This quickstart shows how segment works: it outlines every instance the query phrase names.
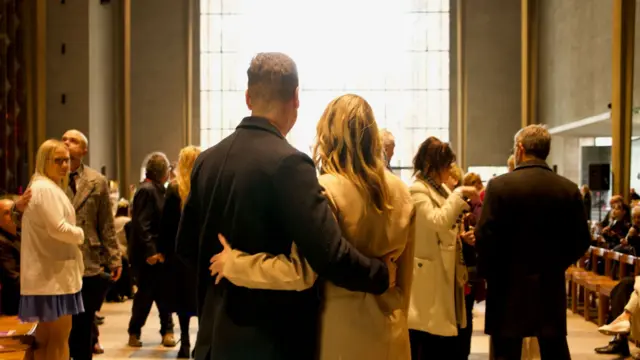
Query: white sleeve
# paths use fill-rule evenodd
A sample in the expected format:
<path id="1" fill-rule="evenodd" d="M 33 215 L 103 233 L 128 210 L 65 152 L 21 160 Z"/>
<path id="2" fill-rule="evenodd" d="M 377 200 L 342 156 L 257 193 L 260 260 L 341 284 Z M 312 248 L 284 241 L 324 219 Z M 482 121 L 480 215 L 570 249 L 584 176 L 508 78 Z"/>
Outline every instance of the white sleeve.
<path id="1" fill-rule="evenodd" d="M 44 187 L 36 189 L 34 197 L 38 197 L 34 205 L 37 207 L 37 214 L 41 217 L 45 224 L 48 232 L 51 237 L 59 241 L 66 243 L 79 245 L 84 242 L 84 233 L 81 228 L 71 224 L 65 219 L 63 205 L 60 200 L 56 195 L 54 189 Z"/>
<path id="2" fill-rule="evenodd" d="M 449 195 L 442 207 L 435 207 L 431 199 L 428 195 L 421 192 L 412 191 L 411 195 L 413 200 L 416 211 L 416 228 L 426 227 L 438 232 L 450 231 L 456 223 L 458 217 L 464 209 L 468 209 L 469 205 L 465 201 L 458 193 L 454 192 Z"/>

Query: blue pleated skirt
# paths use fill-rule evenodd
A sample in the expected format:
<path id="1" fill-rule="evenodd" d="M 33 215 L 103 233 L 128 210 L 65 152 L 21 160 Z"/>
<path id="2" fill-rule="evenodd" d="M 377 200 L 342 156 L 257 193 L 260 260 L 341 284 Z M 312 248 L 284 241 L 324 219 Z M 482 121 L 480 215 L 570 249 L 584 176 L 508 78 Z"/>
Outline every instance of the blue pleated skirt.
<path id="1" fill-rule="evenodd" d="M 25 322 L 52 322 L 65 315 L 76 315 L 85 311 L 82 299 L 81 292 L 73 294 L 55 295 L 25 295 L 20 297 L 19 314 L 19 319 Z"/>

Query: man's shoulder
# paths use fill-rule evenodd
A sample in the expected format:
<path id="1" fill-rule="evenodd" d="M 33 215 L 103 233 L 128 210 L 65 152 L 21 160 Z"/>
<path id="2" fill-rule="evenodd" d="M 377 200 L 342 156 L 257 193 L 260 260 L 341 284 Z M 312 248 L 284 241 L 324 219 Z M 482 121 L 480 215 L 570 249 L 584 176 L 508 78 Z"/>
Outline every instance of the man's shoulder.
<path id="1" fill-rule="evenodd" d="M 83 165 L 83 171 L 82 169 L 83 176 L 85 176 L 88 180 L 92 181 L 101 182 L 105 182 L 107 181 L 106 177 L 99 172 L 89 166 Z"/>
<path id="2" fill-rule="evenodd" d="M 279 160 L 291 155 L 302 154 L 299 151 L 285 140 L 274 136 L 264 136 L 260 133 L 245 132 L 240 135 L 235 133 L 229 136 L 202 152 L 196 161 L 196 165 L 200 164 L 201 166 L 210 163 L 214 163 L 225 158 L 227 155 L 232 157 L 245 156 L 250 159 Z M 239 138 L 234 139 L 235 135 Z"/>
<path id="3" fill-rule="evenodd" d="M 138 195 L 146 195 L 154 193 L 155 191 L 154 185 L 149 181 L 143 181 L 138 187 L 135 193 L 136 197 Z"/>
<path id="4" fill-rule="evenodd" d="M 489 181 L 488 186 L 493 194 L 504 192 L 520 192 L 533 187 L 544 187 L 545 193 L 568 194 L 579 193 L 579 188 L 574 182 L 552 171 L 545 169 L 532 167 L 511 172 L 493 178 Z"/>

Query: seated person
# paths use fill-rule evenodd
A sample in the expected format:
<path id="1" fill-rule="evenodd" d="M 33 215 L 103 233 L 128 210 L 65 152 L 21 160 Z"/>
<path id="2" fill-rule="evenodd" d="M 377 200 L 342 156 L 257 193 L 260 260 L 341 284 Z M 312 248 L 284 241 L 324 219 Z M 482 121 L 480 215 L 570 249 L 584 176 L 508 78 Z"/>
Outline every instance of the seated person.
<path id="1" fill-rule="evenodd" d="M 609 335 L 614 335 L 614 337 L 607 346 L 596 348 L 595 352 L 601 354 L 618 354 L 624 357 L 630 356 L 630 351 L 628 343 L 628 335 L 632 332 L 631 317 L 635 314 L 639 314 L 640 310 L 640 305 L 638 297 L 640 290 L 640 277 L 627 277 L 622 279 L 611 292 L 611 310 L 610 317 L 617 317 L 610 324 L 602 326 L 598 329 L 601 333 Z M 633 334 L 639 336 L 638 322 L 634 320 Z M 635 355 L 634 359 L 640 359 L 640 356 Z"/>
<path id="2" fill-rule="evenodd" d="M 627 234 L 632 224 L 626 219 L 630 217 L 627 209 L 623 203 L 615 203 L 612 208 L 610 214 L 611 223 L 602 229 L 602 236 L 607 244 L 607 248 L 613 248 L 620 244 Z"/>
<path id="3" fill-rule="evenodd" d="M 627 215 L 624 220 L 631 223 L 630 213 L 630 209 L 629 205 L 625 204 L 622 195 L 613 195 L 609 201 L 610 209 L 605 215 L 603 219 L 599 224 L 600 230 L 610 225 L 611 220 L 611 209 L 617 204 L 621 204 L 627 211 Z"/>
<path id="4" fill-rule="evenodd" d="M 637 255 L 635 254 L 640 254 L 640 206 L 637 206 L 632 209 L 632 223 L 625 237 L 620 240 L 620 244 L 616 245 L 612 250 L 623 253 Z"/>
<path id="5" fill-rule="evenodd" d="M 18 311 L 20 296 L 20 282 L 19 278 L 20 272 L 20 234 L 18 229 L 11 217 L 11 210 L 15 202 L 9 198 L 0 199 L 0 283 L 2 287 L 0 293 L 0 312 L 4 315 L 17 315 Z"/>

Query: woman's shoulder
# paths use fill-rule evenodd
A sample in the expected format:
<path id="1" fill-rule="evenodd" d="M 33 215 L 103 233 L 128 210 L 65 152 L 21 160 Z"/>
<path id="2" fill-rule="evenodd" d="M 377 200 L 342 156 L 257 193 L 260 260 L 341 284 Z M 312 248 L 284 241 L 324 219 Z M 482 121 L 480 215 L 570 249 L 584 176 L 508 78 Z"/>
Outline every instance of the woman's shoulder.
<path id="1" fill-rule="evenodd" d="M 411 195 L 409 186 L 400 178 L 391 172 L 387 172 L 385 177 L 385 181 L 390 192 L 397 201 L 406 202 L 410 201 L 410 195 Z"/>
<path id="2" fill-rule="evenodd" d="M 46 178 L 38 176 L 33 179 L 29 187 L 31 189 L 33 196 L 40 194 L 56 194 L 63 191 L 60 187 L 52 181 Z"/>
<path id="3" fill-rule="evenodd" d="M 409 186 L 409 190 L 411 194 L 418 193 L 425 193 L 429 191 L 428 186 L 425 182 L 418 179 L 415 179 L 411 185 Z"/>

